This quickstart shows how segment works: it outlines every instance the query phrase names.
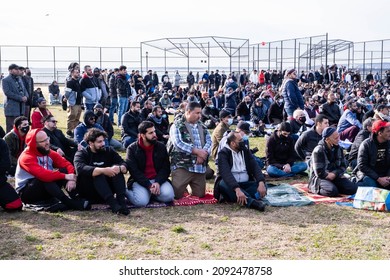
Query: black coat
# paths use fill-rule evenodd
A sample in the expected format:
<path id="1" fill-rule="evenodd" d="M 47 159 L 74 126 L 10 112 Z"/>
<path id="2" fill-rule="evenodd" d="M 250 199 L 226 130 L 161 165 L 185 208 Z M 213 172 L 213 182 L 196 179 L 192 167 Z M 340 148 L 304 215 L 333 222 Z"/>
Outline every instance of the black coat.
<path id="1" fill-rule="evenodd" d="M 144 150 L 139 145 L 138 140 L 130 145 L 127 149 L 126 156 L 126 164 L 128 168 L 130 173 L 130 177 L 127 184 L 130 188 L 135 181 L 146 188 L 150 187 L 150 181 L 144 174 L 146 163 L 146 158 Z M 163 143 L 158 142 L 154 145 L 153 154 L 153 162 L 155 170 L 157 174 L 155 180 L 157 182 L 161 185 L 168 180 L 170 173 L 170 165 L 169 158 L 166 147 Z"/>
<path id="2" fill-rule="evenodd" d="M 230 188 L 234 189 L 240 186 L 234 177 L 231 171 L 233 164 L 233 159 L 232 152 L 229 148 L 225 147 L 218 153 L 218 166 L 219 174 L 215 180 L 214 189 L 214 197 L 219 200 L 219 184 L 222 179 Z M 245 148 L 242 152 L 244 154 L 244 158 L 247 171 L 250 181 L 255 181 L 258 183 L 261 181 L 265 182 L 265 179 L 258 164 L 256 162 L 254 158 L 249 149 Z"/>

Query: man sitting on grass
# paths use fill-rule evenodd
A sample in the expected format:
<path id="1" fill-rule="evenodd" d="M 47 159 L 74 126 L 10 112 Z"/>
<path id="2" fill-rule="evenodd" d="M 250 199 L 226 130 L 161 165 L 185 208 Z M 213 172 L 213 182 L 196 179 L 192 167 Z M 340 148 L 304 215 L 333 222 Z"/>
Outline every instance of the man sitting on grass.
<path id="1" fill-rule="evenodd" d="M 310 174 L 308 187 L 311 192 L 325 196 L 334 197 L 339 195 L 340 193 L 350 195 L 356 193 L 357 189 L 357 185 L 346 178 L 344 175 L 347 165 L 342 149 L 339 145 L 339 135 L 335 128 L 331 127 L 326 127 L 322 133 L 322 139 L 314 150 L 313 150 L 310 167 Z"/>
<path id="2" fill-rule="evenodd" d="M 127 173 L 127 168 L 125 162 L 117 152 L 105 144 L 107 136 L 106 132 L 92 127 L 84 136 L 84 141 L 87 143 L 88 147 L 78 151 L 75 156 L 74 163 L 78 177 L 77 185 L 77 189 L 81 197 L 86 198 L 95 203 L 106 202 L 111 208 L 112 212 L 117 214 L 128 215 L 130 212 L 126 205 L 125 196 L 125 180 L 123 174 Z"/>
<path id="3" fill-rule="evenodd" d="M 246 147 L 241 134 L 234 131 L 229 133 L 225 147 L 218 153 L 218 161 L 219 175 L 216 179 L 214 187 L 214 194 L 215 198 L 221 201 L 223 199 L 229 202 L 236 202 L 241 205 L 264 212 L 265 204 L 260 200 L 258 200 L 266 195 L 266 191 L 265 180 L 260 168 L 249 151 Z"/>

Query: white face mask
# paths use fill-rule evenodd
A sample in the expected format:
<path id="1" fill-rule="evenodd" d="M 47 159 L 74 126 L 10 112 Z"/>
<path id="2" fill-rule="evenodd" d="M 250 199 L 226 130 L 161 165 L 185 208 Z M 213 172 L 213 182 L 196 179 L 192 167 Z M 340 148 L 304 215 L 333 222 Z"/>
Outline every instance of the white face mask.
<path id="1" fill-rule="evenodd" d="M 229 126 L 233 124 L 233 118 L 229 118 L 228 120 L 228 124 Z"/>

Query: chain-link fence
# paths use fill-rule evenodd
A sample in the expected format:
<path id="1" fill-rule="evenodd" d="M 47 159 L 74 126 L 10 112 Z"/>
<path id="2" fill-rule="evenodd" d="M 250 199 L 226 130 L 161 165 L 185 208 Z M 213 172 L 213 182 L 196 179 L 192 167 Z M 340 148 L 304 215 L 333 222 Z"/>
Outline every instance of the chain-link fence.
<path id="1" fill-rule="evenodd" d="M 143 73 L 150 69 L 157 72 L 160 78 L 166 70 L 172 76 L 177 69 L 184 80 L 188 72 L 192 71 L 194 75 L 199 71 L 200 76 L 207 70 L 223 70 L 227 73 L 232 72 L 240 72 L 244 68 L 249 70 L 256 69 L 282 70 L 293 67 L 300 72 L 318 69 L 322 66 L 335 64 L 359 71 L 363 78 L 370 72 L 377 73 L 383 78 L 386 70 L 390 69 L 390 39 L 364 42 L 353 42 L 337 39 L 330 39 L 326 34 L 317 36 L 251 44 L 248 39 L 220 37 L 165 38 L 151 41 L 141 42 L 139 47 L 94 47 L 72 46 L 0 46 L 0 70 L 6 75 L 9 64 L 14 63 L 31 68 L 33 79 L 38 83 L 51 83 L 54 79 L 62 84 L 67 74 L 67 67 L 72 62 L 79 62 L 81 66 L 89 65 L 103 69 L 110 69 L 124 65 L 130 69 L 139 69 Z"/>

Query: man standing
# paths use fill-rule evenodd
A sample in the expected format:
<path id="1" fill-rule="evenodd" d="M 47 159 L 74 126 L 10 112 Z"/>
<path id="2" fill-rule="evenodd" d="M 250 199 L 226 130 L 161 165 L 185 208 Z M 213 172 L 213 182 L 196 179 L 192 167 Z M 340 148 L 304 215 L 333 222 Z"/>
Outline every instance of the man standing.
<path id="1" fill-rule="evenodd" d="M 130 212 L 126 204 L 125 195 L 126 188 L 125 185 L 125 179 L 123 174 L 127 173 L 127 167 L 124 161 L 118 153 L 109 147 L 105 147 L 105 139 L 108 135 L 103 131 L 92 127 L 85 135 L 84 140 L 87 144 L 87 148 L 78 151 L 75 156 L 74 163 L 78 177 L 77 184 L 77 189 L 81 197 L 88 198 L 92 203 L 106 202 L 111 208 L 112 212 L 117 214 L 128 215 Z M 115 193 L 116 198 L 113 197 Z"/>
<path id="2" fill-rule="evenodd" d="M 100 101 L 101 93 L 100 84 L 98 80 L 93 74 L 93 72 L 91 66 L 87 65 L 84 68 L 85 73 L 84 74 L 80 81 L 80 89 L 82 93 L 83 97 L 83 102 L 86 110 L 93 110 L 93 106 Z"/>
<path id="3" fill-rule="evenodd" d="M 26 110 L 24 115 L 28 118 L 29 122 L 30 120 L 31 110 L 33 103 L 34 83 L 34 81 L 32 77 L 31 76 L 31 70 L 27 67 L 25 68 L 24 68 L 22 74 L 21 72 L 21 77 L 28 94 L 28 99 L 26 103 L 25 108 Z"/>
<path id="4" fill-rule="evenodd" d="M 28 93 L 21 79 L 20 74 L 19 66 L 15 64 L 11 64 L 8 69 L 10 74 L 2 80 L 2 88 L 5 96 L 4 103 L 4 112 L 6 119 L 6 132 L 11 131 L 14 123 L 14 119 L 25 114 L 25 106 L 28 99 Z"/>
<path id="5" fill-rule="evenodd" d="M 300 109 L 304 110 L 304 103 L 301 91 L 299 89 L 297 82 L 297 74 L 295 69 L 291 69 L 287 71 L 286 72 L 285 77 L 282 84 L 281 88 L 281 92 L 284 100 L 284 109 L 286 112 L 289 119 L 293 119 L 293 112 L 297 109 L 301 108 Z"/>
<path id="6" fill-rule="evenodd" d="M 169 157 L 165 145 L 158 141 L 157 138 L 156 131 L 152 122 L 148 121 L 144 121 L 138 126 L 139 134 L 138 142 L 133 143 L 127 148 L 126 161 L 131 176 L 128 181 L 128 188 L 126 195 L 132 204 L 139 207 L 144 207 L 149 203 L 152 196 L 158 201 L 167 203 L 173 201 L 174 197 L 174 192 L 171 184 L 168 179 L 170 174 L 169 161 Z"/>
<path id="7" fill-rule="evenodd" d="M 344 173 L 347 167 L 342 148 L 339 145 L 339 135 L 335 128 L 331 127 L 326 127 L 322 133 L 322 139 L 313 151 L 310 167 L 310 174 L 308 186 L 309 190 L 313 193 L 331 197 L 338 196 L 340 193 L 350 195 L 356 193 L 357 189 L 357 185 L 344 177 Z"/>
<path id="8" fill-rule="evenodd" d="M 117 124 L 114 121 L 114 115 L 117 110 L 118 104 L 118 97 L 116 83 L 116 78 L 119 72 L 119 68 L 115 68 L 113 73 L 111 73 L 109 80 L 109 93 L 110 99 L 109 118 L 112 124 L 115 125 Z"/>
<path id="9" fill-rule="evenodd" d="M 82 95 L 81 88 L 79 80 L 80 78 L 79 70 L 80 69 L 76 68 L 71 70 L 70 76 L 66 83 L 65 93 L 64 94 L 67 101 L 67 108 L 68 112 L 67 117 L 67 129 L 66 133 L 69 137 L 73 137 L 74 130 L 79 123 L 82 111 Z"/>
<path id="10" fill-rule="evenodd" d="M 119 67 L 119 72 L 116 78 L 116 84 L 117 94 L 119 98 L 118 101 L 118 126 L 122 126 L 122 116 L 124 115 L 128 108 L 129 98 L 131 94 L 131 90 L 130 85 L 127 79 L 127 67 L 123 65 Z"/>
<path id="11" fill-rule="evenodd" d="M 218 153 L 218 159 L 219 175 L 215 181 L 214 190 L 214 197 L 219 200 L 222 198 L 229 202 L 236 202 L 241 205 L 264 212 L 265 205 L 261 200 L 257 200 L 257 198 L 263 198 L 266 194 L 265 179 L 259 167 L 256 163 L 249 150 L 247 149 L 240 133 L 234 131 L 229 133 L 225 147 Z"/>
<path id="12" fill-rule="evenodd" d="M 222 78 L 220 74 L 219 75 L 219 70 L 217 69 L 215 73 L 215 90 L 218 91 L 221 85 Z"/>
<path id="13" fill-rule="evenodd" d="M 201 105 L 197 102 L 190 102 L 187 106 L 183 117 L 176 120 L 170 128 L 170 135 L 173 147 L 170 152 L 172 176 L 172 183 L 175 193 L 175 199 L 182 198 L 189 184 L 192 190 L 192 195 L 202 197 L 205 195 L 206 180 L 205 175 L 207 164 L 211 146 L 211 137 L 206 127 L 200 122 L 201 112 Z"/>
<path id="14" fill-rule="evenodd" d="M 377 120 L 372 125 L 372 137 L 365 140 L 363 142 L 360 146 L 358 153 L 357 164 L 358 171 L 357 172 L 357 177 L 359 181 L 358 186 L 369 186 L 390 189 L 390 123 L 382 120 Z"/>
<path id="15" fill-rule="evenodd" d="M 65 205 L 61 210 L 71 209 L 78 210 L 85 210 L 90 209 L 90 205 L 88 201 L 84 200 L 76 200 L 68 197 L 62 189 L 63 185 L 68 192 L 74 192 L 76 188 L 76 177 L 74 168 L 72 164 L 55 152 L 50 149 L 50 140 L 46 133 L 40 129 L 34 129 L 29 132 L 26 137 L 27 148 L 23 152 L 19 158 L 15 176 L 15 182 L 16 190 L 24 203 L 35 204 L 39 202 L 51 200 L 60 201 Z"/>

